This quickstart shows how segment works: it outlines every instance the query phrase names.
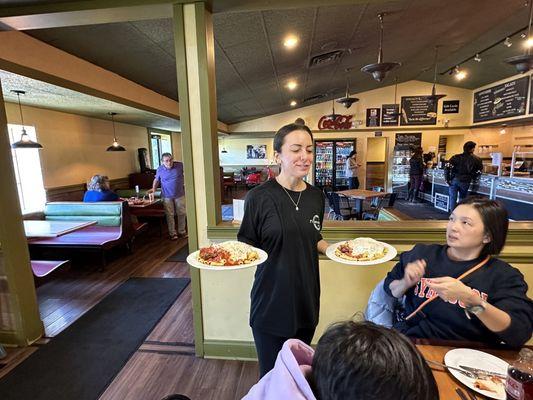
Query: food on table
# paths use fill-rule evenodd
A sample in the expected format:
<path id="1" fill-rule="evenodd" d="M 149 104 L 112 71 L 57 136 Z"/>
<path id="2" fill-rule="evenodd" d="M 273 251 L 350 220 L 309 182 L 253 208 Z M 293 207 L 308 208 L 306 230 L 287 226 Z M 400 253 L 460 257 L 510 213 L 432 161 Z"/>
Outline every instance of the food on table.
<path id="1" fill-rule="evenodd" d="M 203 264 L 214 266 L 231 266 L 248 264 L 257 260 L 259 256 L 257 252 L 253 247 L 241 242 L 235 241 L 228 241 L 226 242 L 205 247 L 200 249 L 197 259 Z"/>
<path id="2" fill-rule="evenodd" d="M 370 238 L 364 237 L 354 239 L 344 242 L 338 245 L 335 251 L 335 256 L 352 261 L 373 261 L 385 257 L 388 251 L 387 247 L 382 243 Z"/>
<path id="3" fill-rule="evenodd" d="M 495 376 L 489 376 L 481 378 L 474 380 L 474 387 L 478 389 L 488 391 L 496 394 L 499 396 L 505 396 L 505 388 L 503 379 Z"/>

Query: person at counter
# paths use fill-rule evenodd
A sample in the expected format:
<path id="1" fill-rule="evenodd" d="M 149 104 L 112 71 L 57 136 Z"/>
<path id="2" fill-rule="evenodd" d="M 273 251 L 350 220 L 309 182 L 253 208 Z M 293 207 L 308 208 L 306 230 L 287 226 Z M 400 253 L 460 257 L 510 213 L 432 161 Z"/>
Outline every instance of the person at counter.
<path id="1" fill-rule="evenodd" d="M 410 168 L 409 173 L 410 180 L 409 181 L 409 190 L 407 198 L 407 201 L 412 202 L 416 202 L 422 181 L 424 172 L 423 148 L 419 146 L 413 150 L 413 153 L 409 161 Z"/>
<path id="2" fill-rule="evenodd" d="M 358 189 L 360 184 L 358 178 L 358 168 L 361 164 L 358 164 L 356 159 L 357 153 L 355 149 L 348 154 L 346 161 L 346 171 L 345 175 L 348 179 L 349 189 Z"/>
<path id="3" fill-rule="evenodd" d="M 399 261 L 384 281 L 384 291 L 396 298 L 405 298 L 405 318 L 393 326 L 410 337 L 483 342 L 492 345 L 497 345 L 503 342 L 512 347 L 519 347 L 532 337 L 533 325 L 533 303 L 527 296 L 528 287 L 521 273 L 502 260 L 492 257 L 500 252 L 505 243 L 508 227 L 508 212 L 498 203 L 487 198 L 474 196 L 467 198 L 457 205 L 450 217 L 446 231 L 447 245 L 417 245 L 411 250 L 402 254 Z"/>
<path id="4" fill-rule="evenodd" d="M 322 191 L 304 181 L 313 162 L 313 135 L 307 126 L 293 123 L 282 127 L 275 135 L 273 142 L 276 162 L 280 165 L 281 171 L 277 177 L 252 189 L 246 196 L 244 216 L 238 234 L 238 240 L 265 250 L 269 255 L 267 261 L 257 267 L 251 295 L 250 323 L 258 356 L 261 377 L 273 368 L 276 357 L 284 342 L 290 338 L 298 338 L 309 345 L 318 322 L 320 290 L 318 251 L 325 253 L 328 243 L 322 239 L 321 232 L 325 202 Z"/>
<path id="5" fill-rule="evenodd" d="M 103 175 L 94 175 L 91 179 L 87 185 L 87 190 L 84 195 L 83 202 L 89 202 L 112 201 L 116 201 L 120 200 L 119 196 L 110 189 L 110 185 L 109 178 Z"/>
<path id="6" fill-rule="evenodd" d="M 459 192 L 461 201 L 462 200 L 467 197 L 470 184 L 472 182 L 477 183 L 483 169 L 483 165 L 481 159 L 473 153 L 477 144 L 472 141 L 467 141 L 463 146 L 463 153 L 452 156 L 446 169 L 446 181 L 449 186 L 449 192 L 450 210 L 453 210 L 457 201 L 457 196 Z"/>

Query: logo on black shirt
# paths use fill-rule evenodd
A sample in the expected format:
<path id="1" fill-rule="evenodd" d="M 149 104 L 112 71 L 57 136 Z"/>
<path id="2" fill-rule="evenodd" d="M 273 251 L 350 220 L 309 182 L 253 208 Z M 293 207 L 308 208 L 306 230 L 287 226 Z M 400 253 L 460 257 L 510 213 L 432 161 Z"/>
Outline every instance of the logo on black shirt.
<path id="1" fill-rule="evenodd" d="M 314 215 L 312 219 L 309 221 L 314 227 L 317 231 L 320 231 L 321 228 L 320 223 L 320 219 L 318 215 Z"/>

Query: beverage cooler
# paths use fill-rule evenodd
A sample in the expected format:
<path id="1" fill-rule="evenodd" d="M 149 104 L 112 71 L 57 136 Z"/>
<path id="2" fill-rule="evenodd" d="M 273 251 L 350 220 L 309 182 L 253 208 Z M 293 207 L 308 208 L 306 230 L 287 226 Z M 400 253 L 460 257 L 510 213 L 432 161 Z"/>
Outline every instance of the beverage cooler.
<path id="1" fill-rule="evenodd" d="M 355 149 L 356 143 L 355 139 L 351 140 L 319 140 L 315 141 L 315 158 L 314 181 L 315 186 L 321 188 L 328 187 L 335 191 L 348 189 L 348 180 L 346 176 L 346 159 L 350 152 Z"/>

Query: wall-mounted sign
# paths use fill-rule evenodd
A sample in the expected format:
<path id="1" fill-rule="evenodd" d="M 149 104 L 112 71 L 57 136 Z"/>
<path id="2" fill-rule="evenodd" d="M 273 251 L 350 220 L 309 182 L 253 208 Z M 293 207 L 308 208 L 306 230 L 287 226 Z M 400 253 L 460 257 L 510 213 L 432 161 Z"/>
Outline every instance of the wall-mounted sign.
<path id="1" fill-rule="evenodd" d="M 399 122 L 399 104 L 386 104 L 382 105 L 382 126 L 397 126 Z"/>
<path id="2" fill-rule="evenodd" d="M 458 100 L 449 100 L 447 101 L 443 101 L 442 112 L 444 114 L 448 114 L 459 113 L 459 105 L 460 101 Z"/>
<path id="3" fill-rule="evenodd" d="M 436 208 L 447 212 L 449 207 L 449 197 L 450 196 L 439 193 L 435 193 L 434 202 L 434 207 Z"/>
<path id="4" fill-rule="evenodd" d="M 369 127 L 375 127 L 379 126 L 380 122 L 380 108 L 367 108 L 366 111 L 366 126 Z"/>
<path id="5" fill-rule="evenodd" d="M 429 96 L 408 96 L 402 97 L 401 104 L 401 118 L 400 123 L 402 126 L 409 125 L 436 125 L 437 115 L 437 102 L 433 101 Z"/>
<path id="6" fill-rule="evenodd" d="M 380 131 L 375 131 L 375 137 L 382 137 L 382 133 L 384 132 Z"/>
<path id="7" fill-rule="evenodd" d="M 337 130 L 350 129 L 352 126 L 352 122 L 351 120 L 353 116 L 351 115 L 337 115 L 336 119 L 329 118 L 331 117 L 326 115 L 321 117 L 318 123 L 318 129 L 323 130 Z"/>
<path id="8" fill-rule="evenodd" d="M 529 114 L 533 114 L 533 78 L 531 81 L 530 97 Z"/>
<path id="9" fill-rule="evenodd" d="M 422 133 L 397 133 L 395 139 L 395 150 L 410 150 L 415 148 L 421 146 L 421 141 Z"/>
<path id="10" fill-rule="evenodd" d="M 479 122 L 510 117 L 524 115 L 526 111 L 526 102 L 529 83 L 529 76 L 527 76 L 486 89 L 474 93 L 474 99 L 473 122 Z"/>

